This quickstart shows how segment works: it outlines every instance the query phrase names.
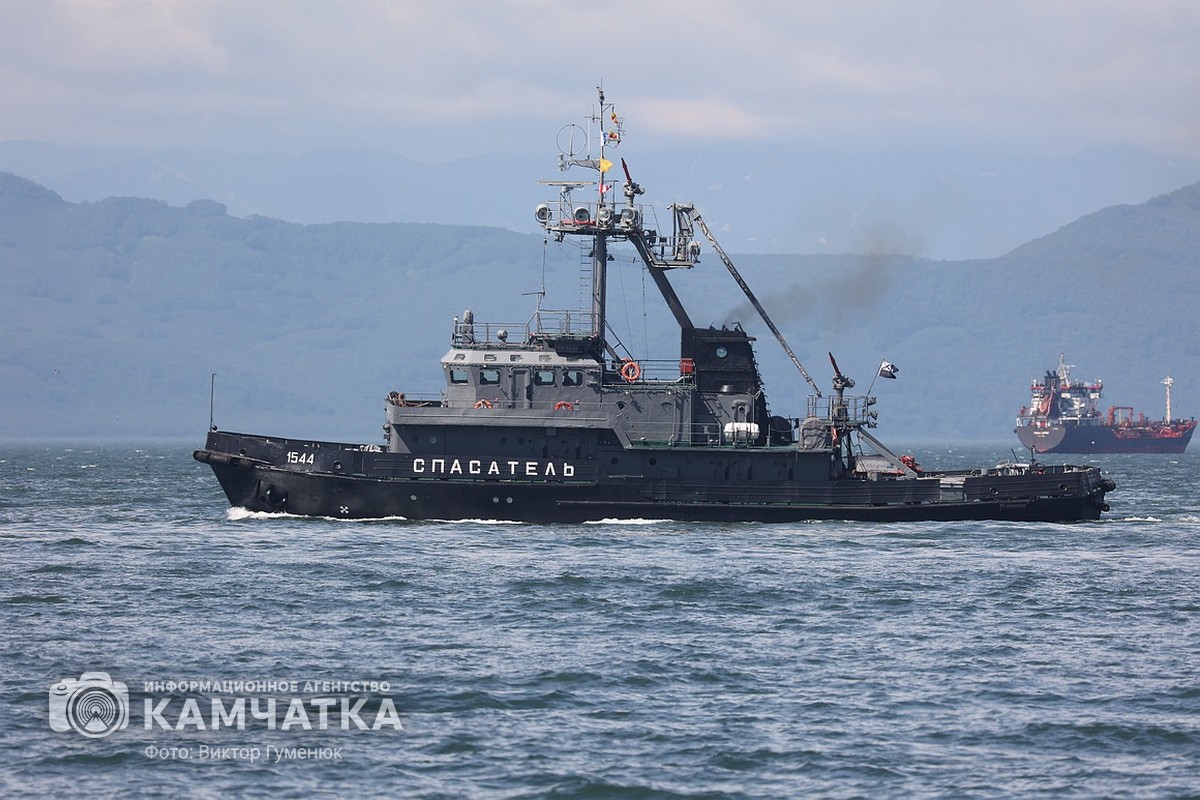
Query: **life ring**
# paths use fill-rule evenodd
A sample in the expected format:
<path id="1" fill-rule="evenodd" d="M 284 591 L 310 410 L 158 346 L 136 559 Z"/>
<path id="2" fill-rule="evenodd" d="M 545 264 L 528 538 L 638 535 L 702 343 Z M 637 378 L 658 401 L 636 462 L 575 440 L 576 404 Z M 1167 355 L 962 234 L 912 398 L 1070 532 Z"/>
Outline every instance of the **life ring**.
<path id="1" fill-rule="evenodd" d="M 626 360 L 623 364 L 620 370 L 620 374 L 625 381 L 629 383 L 635 382 L 640 378 L 642 371 L 640 366 L 636 361 L 630 360 Z"/>
<path id="2" fill-rule="evenodd" d="M 555 411 L 574 411 L 574 406 L 570 402 L 564 401 L 559 401 L 553 407 Z"/>
<path id="3" fill-rule="evenodd" d="M 474 405 L 474 409 L 481 409 L 483 408 L 492 409 L 494 404 L 490 401 L 485 399 L 479 399 Z"/>

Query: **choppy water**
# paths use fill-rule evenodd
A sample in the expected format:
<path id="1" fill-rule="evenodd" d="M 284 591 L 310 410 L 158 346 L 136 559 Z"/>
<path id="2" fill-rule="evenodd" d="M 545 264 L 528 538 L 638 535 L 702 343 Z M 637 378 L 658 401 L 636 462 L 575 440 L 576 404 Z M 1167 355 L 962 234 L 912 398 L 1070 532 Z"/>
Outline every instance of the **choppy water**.
<path id="1" fill-rule="evenodd" d="M 0 786 L 7 795 L 69 796 L 386 795 L 410 797 L 1200 797 L 1200 456 L 1118 456 L 1097 458 L 1120 484 L 1107 519 L 1097 524 L 886 524 L 716 525 L 615 523 L 578 526 L 329 521 L 230 515 L 215 481 L 184 446 L 10 447 L 0 448 L 0 645 Z M 168 725 L 189 696 L 207 713 L 214 693 L 168 691 L 147 681 L 386 681 L 387 691 L 349 693 L 376 711 L 390 697 L 402 725 L 369 730 L 278 728 L 253 718 L 242 730 L 145 727 L 144 701 L 169 701 Z M 50 729 L 48 689 L 100 671 L 129 686 L 129 726 L 101 739 Z M 994 463 L 1005 450 L 918 451 L 926 466 Z M 275 758 L 266 747 L 306 750 L 316 758 Z"/>

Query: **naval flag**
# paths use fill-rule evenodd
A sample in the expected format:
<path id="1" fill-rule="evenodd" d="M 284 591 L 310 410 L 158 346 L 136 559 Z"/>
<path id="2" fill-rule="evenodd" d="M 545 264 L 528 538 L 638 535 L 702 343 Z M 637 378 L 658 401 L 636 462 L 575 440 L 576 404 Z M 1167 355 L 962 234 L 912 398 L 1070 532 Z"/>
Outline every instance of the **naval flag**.
<path id="1" fill-rule="evenodd" d="M 885 360 L 882 362 L 878 372 L 878 376 L 889 379 L 896 379 L 897 377 L 898 367 Z"/>

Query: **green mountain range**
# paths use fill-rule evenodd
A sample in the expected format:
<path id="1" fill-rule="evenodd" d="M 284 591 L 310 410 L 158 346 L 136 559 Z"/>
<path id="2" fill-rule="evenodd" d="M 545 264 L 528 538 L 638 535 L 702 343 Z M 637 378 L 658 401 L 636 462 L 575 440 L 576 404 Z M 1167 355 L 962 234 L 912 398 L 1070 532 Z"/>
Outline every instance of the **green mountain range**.
<path id="1" fill-rule="evenodd" d="M 472 308 L 477 320 L 526 325 L 543 291 L 545 308 L 580 308 L 580 264 L 587 256 L 573 243 L 548 241 L 539 233 L 520 234 L 497 228 L 423 224 L 294 224 L 260 216 L 238 219 L 210 199 L 179 206 L 131 197 L 76 203 L 16 175 L 0 173 L 0 439 L 189 437 L 199 442 L 209 421 L 211 376 L 215 373 L 215 423 L 226 429 L 367 442 L 380 442 L 383 399 L 389 391 L 438 392 L 443 380 L 438 360 L 447 351 L 453 318 Z M 973 439 L 1016 443 L 1012 419 L 1028 399 L 1028 382 L 1054 366 L 1063 351 L 1079 377 L 1104 379 L 1106 405 L 1133 405 L 1155 417 L 1163 415 L 1163 377 L 1173 375 L 1175 415 L 1200 414 L 1200 328 L 1195 277 L 1200 264 L 1200 183 L 1138 205 L 1107 207 L 996 259 L 954 262 L 887 256 L 731 255 L 809 371 L 826 389 L 829 351 L 865 392 L 882 358 L 900 366 L 899 381 L 877 381 L 881 437 L 897 443 Z M 773 413 L 802 417 L 808 388 L 707 247 L 698 268 L 671 275 L 696 324 L 742 324 L 756 335 Z M 610 321 L 629 354 L 643 360 L 677 358 L 678 337 L 666 308 L 630 251 L 617 254 L 610 273 Z"/>

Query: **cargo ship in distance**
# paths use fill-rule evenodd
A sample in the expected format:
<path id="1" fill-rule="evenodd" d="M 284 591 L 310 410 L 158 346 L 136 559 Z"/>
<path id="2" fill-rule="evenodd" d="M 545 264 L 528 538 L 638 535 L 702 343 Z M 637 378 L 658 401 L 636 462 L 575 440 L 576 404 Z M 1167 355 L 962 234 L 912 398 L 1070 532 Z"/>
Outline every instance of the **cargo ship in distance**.
<path id="1" fill-rule="evenodd" d="M 193 457 L 210 466 L 232 506 L 254 511 L 337 518 L 478 519 L 547 523 L 635 519 L 787 522 L 826 519 L 885 521 L 1005 520 L 1066 522 L 1098 519 L 1115 484 L 1096 467 L 1009 462 L 977 469 L 922 469 L 911 455 L 899 456 L 874 437 L 876 397 L 848 393 L 855 385 L 829 353 L 833 392 L 821 392 L 693 205 L 673 204 L 664 227 L 652 206 L 637 202 L 643 191 L 624 162 L 607 158 L 623 139 L 624 123 L 601 89 L 586 126 L 566 125 L 559 131 L 559 170 L 586 169 L 587 179 L 544 181 L 557 196 L 533 210 L 546 235 L 579 243 L 585 287 L 590 287 L 590 307 L 573 311 L 543 310 L 541 292 L 528 323 L 506 325 L 477 321 L 469 310 L 453 322 L 441 369 L 446 384 L 436 395 L 394 391 L 385 398 L 384 444 L 341 443 L 218 430 L 211 422 L 205 445 Z M 699 264 L 703 236 L 813 391 L 804 409 L 781 415 L 770 409 L 752 338 L 741 326 L 696 326 L 670 281 Z M 607 273 L 612 244 L 627 244 L 637 256 L 679 328 L 679 357 L 657 363 L 625 347 L 606 324 Z M 875 377 L 894 377 L 895 367 L 884 361 Z"/>
<path id="2" fill-rule="evenodd" d="M 1031 383 L 1031 399 L 1028 407 L 1023 407 L 1018 415 L 1015 432 L 1024 446 L 1040 453 L 1098 454 L 1133 453 L 1184 453 L 1197 425 L 1196 419 L 1173 419 L 1171 398 L 1172 378 L 1168 375 L 1162 382 L 1166 389 L 1166 410 L 1164 420 L 1149 420 L 1141 413 L 1135 417 L 1133 407 L 1113 406 L 1104 414 L 1098 408 L 1103 392 L 1102 380 L 1090 382 L 1070 378 L 1071 365 L 1066 364 L 1064 354 L 1060 354 L 1058 367 Z"/>

